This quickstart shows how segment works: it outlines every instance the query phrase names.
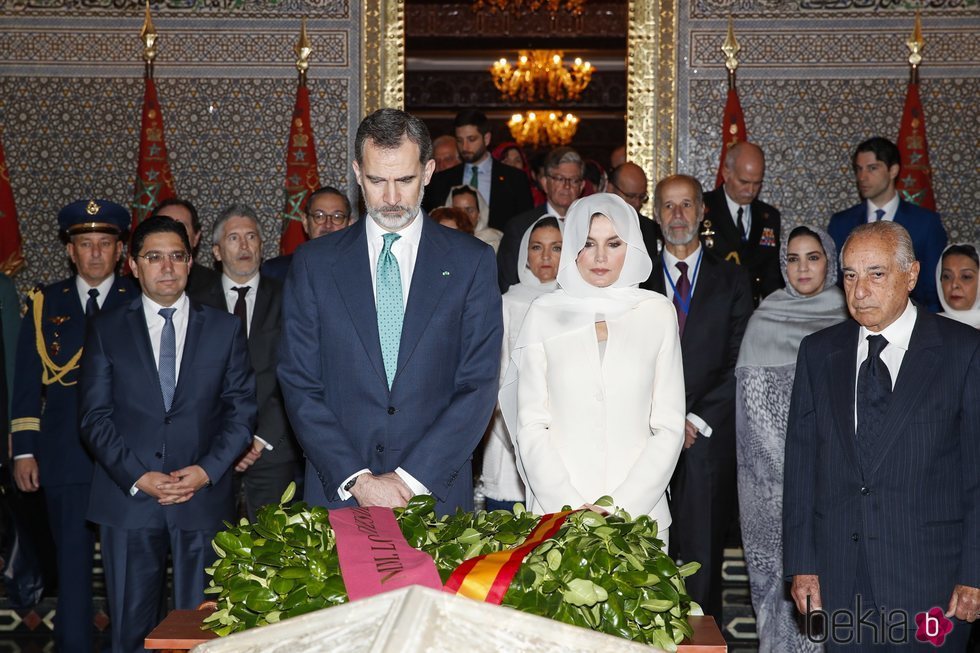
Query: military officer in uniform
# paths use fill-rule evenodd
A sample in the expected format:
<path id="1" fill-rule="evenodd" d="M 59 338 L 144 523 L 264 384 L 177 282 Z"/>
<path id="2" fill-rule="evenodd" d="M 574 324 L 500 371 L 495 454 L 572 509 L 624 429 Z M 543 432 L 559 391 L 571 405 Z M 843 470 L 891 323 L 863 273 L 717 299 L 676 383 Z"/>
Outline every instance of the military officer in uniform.
<path id="1" fill-rule="evenodd" d="M 765 172 L 765 158 L 762 150 L 756 144 L 741 142 L 730 148 L 726 154 L 722 172 L 724 181 L 722 186 L 704 194 L 705 215 L 700 236 L 706 248 L 717 259 L 731 261 L 748 269 L 752 285 L 753 304 L 757 307 L 763 297 L 784 286 L 779 260 L 780 226 L 780 211 L 758 199 Z"/>
<path id="2" fill-rule="evenodd" d="M 87 317 L 131 301 L 139 292 L 130 280 L 114 273 L 122 255 L 122 236 L 130 222 L 130 214 L 123 206 L 103 200 L 80 200 L 66 206 L 58 215 L 61 234 L 67 241 L 67 253 L 76 275 L 30 293 L 27 312 L 22 321 L 18 342 L 11 414 L 12 449 L 15 482 L 22 492 L 35 492 L 43 488 L 56 551 L 59 593 L 54 624 L 56 645 L 58 651 L 87 652 L 93 648 L 92 573 L 95 529 L 85 518 L 93 470 L 92 461 L 80 441 L 77 399 L 79 368 Z"/>

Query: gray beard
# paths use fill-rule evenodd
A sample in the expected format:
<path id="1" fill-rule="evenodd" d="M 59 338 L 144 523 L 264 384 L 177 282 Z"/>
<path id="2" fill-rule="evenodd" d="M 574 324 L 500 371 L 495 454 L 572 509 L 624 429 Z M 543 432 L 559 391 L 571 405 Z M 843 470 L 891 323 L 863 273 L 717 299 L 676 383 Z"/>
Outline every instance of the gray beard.
<path id="1" fill-rule="evenodd" d="M 378 207 L 368 207 L 367 211 L 370 217 L 380 226 L 384 229 L 390 231 L 399 231 L 412 223 L 419 213 L 424 195 L 424 186 L 419 194 L 417 201 L 413 207 L 406 208 L 401 206 L 397 207 L 404 209 L 401 214 L 395 216 L 389 215 L 385 215 Z"/>

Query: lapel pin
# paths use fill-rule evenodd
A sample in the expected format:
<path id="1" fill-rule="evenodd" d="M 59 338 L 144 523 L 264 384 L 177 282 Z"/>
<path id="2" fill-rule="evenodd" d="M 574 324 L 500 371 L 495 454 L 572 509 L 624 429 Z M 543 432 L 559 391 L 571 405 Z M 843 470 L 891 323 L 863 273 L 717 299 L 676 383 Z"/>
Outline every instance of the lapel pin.
<path id="1" fill-rule="evenodd" d="M 450 276 L 450 273 L 451 272 L 443 270 L 445 271 L 442 271 L 442 276 L 446 277 Z"/>

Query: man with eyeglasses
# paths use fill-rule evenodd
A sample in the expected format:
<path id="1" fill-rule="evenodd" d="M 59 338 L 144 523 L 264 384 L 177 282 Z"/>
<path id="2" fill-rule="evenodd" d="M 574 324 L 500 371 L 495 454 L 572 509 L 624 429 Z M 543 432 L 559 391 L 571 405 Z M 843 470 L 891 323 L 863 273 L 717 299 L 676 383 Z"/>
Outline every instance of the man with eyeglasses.
<path id="1" fill-rule="evenodd" d="M 167 217 L 152 217 L 139 224 L 132 235 L 130 268 L 142 287 L 141 295 L 117 310 L 104 312 L 90 323 L 85 340 L 79 389 L 82 440 L 96 459 L 87 517 L 100 526 L 114 653 L 142 651 L 145 636 L 161 621 L 168 555 L 172 556 L 175 609 L 194 609 L 204 599 L 205 569 L 216 558 L 211 543 L 223 520 L 235 521 L 231 467 L 252 441 L 256 414 L 255 379 L 249 363 L 244 329 L 238 317 L 187 298 L 185 291 L 191 259 L 188 235 L 182 224 Z"/>
<path id="2" fill-rule="evenodd" d="M 57 650 L 91 651 L 93 638 L 92 576 L 95 530 L 86 520 L 93 465 L 79 438 L 78 399 L 79 362 L 88 320 L 101 311 L 107 311 L 135 297 L 137 292 L 130 279 L 115 274 L 122 252 L 121 235 L 128 229 L 131 218 L 126 208 L 104 200 L 79 200 L 63 208 L 58 216 L 61 235 L 67 240 L 66 250 L 75 273 L 72 277 L 32 292 L 19 332 L 11 415 L 13 477 L 21 492 L 37 492 L 42 487 L 55 547 L 59 584 L 58 599 L 54 627 Z"/>
<path id="3" fill-rule="evenodd" d="M 351 204 L 346 195 L 333 186 L 323 186 L 315 191 L 307 198 L 303 228 L 308 239 L 312 240 L 340 230 L 348 226 L 353 221 Z M 261 268 L 262 275 L 276 280 L 282 283 L 286 278 L 292 258 L 292 254 L 284 254 L 263 262 Z"/>
<path id="4" fill-rule="evenodd" d="M 539 218 L 545 215 L 552 215 L 563 221 L 566 213 L 571 204 L 581 196 L 584 186 L 584 162 L 578 152 L 569 147 L 559 147 L 551 151 L 546 157 L 544 167 L 545 173 L 542 183 L 547 199 L 546 203 L 515 216 L 509 220 L 504 228 L 504 234 L 498 253 L 498 281 L 502 292 L 506 292 L 509 287 L 518 283 L 517 264 L 521 240 L 525 231 Z"/>
<path id="5" fill-rule="evenodd" d="M 625 162 L 609 172 L 607 187 L 608 192 L 618 195 L 637 211 L 640 221 L 641 231 L 646 249 L 652 260 L 656 260 L 663 248 L 663 234 L 657 222 L 643 215 L 641 211 L 644 204 L 649 200 L 647 176 L 640 166 L 631 162 Z"/>
<path id="6" fill-rule="evenodd" d="M 779 260 L 780 236 L 780 211 L 758 199 L 765 173 L 765 159 L 763 151 L 756 144 L 741 142 L 731 147 L 726 154 L 722 172 L 724 184 L 712 191 L 704 193 L 705 216 L 702 226 L 701 238 L 707 250 L 717 258 L 731 261 L 746 268 L 752 281 L 753 302 L 756 307 L 765 296 L 784 286 Z"/>
<path id="7" fill-rule="evenodd" d="M 282 301 L 282 283 L 258 271 L 261 259 L 262 237 L 258 216 L 252 207 L 234 203 L 223 210 L 214 223 L 212 237 L 214 258 L 223 265 L 221 279 L 202 292 L 190 294 L 191 298 L 238 316 L 247 335 L 249 359 L 256 377 L 256 391 L 258 406 L 258 420 L 252 447 L 237 463 L 235 469 L 241 475 L 246 513 L 253 522 L 260 506 L 277 503 L 290 482 L 295 480 L 300 484 L 294 500 L 302 499 L 301 456 L 285 412 L 283 399 L 276 375 L 281 327 Z"/>

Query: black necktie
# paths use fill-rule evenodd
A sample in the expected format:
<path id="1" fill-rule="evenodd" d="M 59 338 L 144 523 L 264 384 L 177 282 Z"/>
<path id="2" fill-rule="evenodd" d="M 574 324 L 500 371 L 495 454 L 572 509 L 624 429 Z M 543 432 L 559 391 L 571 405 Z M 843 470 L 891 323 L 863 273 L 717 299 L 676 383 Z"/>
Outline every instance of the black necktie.
<path id="1" fill-rule="evenodd" d="M 747 241 L 748 235 L 745 230 L 743 218 L 744 208 L 740 206 L 737 211 L 737 227 L 739 231 L 740 237 L 743 242 Z"/>
<path id="2" fill-rule="evenodd" d="M 241 321 L 243 330 L 247 338 L 247 313 L 246 296 L 250 289 L 249 285 L 242 287 L 235 287 L 231 288 L 238 293 L 238 298 L 234 307 L 233 312 Z"/>
<path id="3" fill-rule="evenodd" d="M 892 390 L 892 381 L 887 367 L 880 357 L 881 353 L 889 343 L 883 335 L 869 335 L 867 339 L 868 343 L 868 356 L 862 363 L 858 374 L 857 393 L 857 433 L 860 446 L 865 447 L 873 443 L 885 413 Z"/>
<path id="4" fill-rule="evenodd" d="M 86 303 L 85 312 L 86 316 L 88 319 L 100 311 L 97 300 L 100 293 L 97 288 L 91 288 L 88 292 L 89 298 Z"/>

